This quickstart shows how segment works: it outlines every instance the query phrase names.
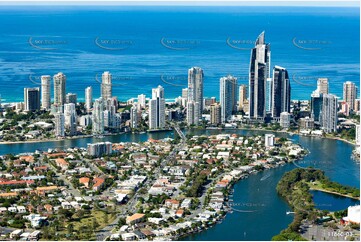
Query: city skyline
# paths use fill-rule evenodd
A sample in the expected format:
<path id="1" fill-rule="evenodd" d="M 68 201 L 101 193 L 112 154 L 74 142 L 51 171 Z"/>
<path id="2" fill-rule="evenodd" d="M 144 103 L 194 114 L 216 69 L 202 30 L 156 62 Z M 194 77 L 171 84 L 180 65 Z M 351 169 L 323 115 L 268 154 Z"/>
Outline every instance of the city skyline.
<path id="1" fill-rule="evenodd" d="M 173 3 L 158 1 L 141 1 L 116 3 L 95 1 L 85 6 L 81 1 L 56 5 L 27 0 L 8 5 L 0 1 L 0 27 L 3 31 L 0 48 L 0 111 L 0 237 L 5 240 L 28 241 L 220 241 L 360 241 L 361 208 L 360 201 L 361 105 L 360 96 L 359 25 L 360 15 L 352 2 L 328 4 L 335 7 L 316 7 L 320 2 L 252 2 L 180 1 Z"/>

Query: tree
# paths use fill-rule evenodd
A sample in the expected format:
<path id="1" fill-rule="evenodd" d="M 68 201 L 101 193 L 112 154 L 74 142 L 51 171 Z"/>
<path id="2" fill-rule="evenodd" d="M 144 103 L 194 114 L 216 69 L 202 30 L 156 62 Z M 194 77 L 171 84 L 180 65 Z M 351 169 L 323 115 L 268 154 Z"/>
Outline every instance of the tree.
<path id="1" fill-rule="evenodd" d="M 109 222 L 109 216 L 107 212 L 104 212 L 103 216 L 103 220 L 105 224 L 108 224 Z"/>
<path id="2" fill-rule="evenodd" d="M 100 225 L 95 218 L 93 218 L 92 223 L 93 232 L 94 230 L 95 232 Z"/>
<path id="3" fill-rule="evenodd" d="M 67 227 L 67 232 L 70 236 L 71 235 L 73 234 L 73 230 L 74 230 L 73 226 L 70 222 Z"/>

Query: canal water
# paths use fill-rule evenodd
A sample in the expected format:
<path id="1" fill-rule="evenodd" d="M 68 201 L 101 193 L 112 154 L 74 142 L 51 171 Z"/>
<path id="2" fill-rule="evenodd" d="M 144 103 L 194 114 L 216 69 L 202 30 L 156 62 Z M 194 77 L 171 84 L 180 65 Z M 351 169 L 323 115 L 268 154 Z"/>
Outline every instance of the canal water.
<path id="1" fill-rule="evenodd" d="M 297 167 L 291 163 L 280 167 L 264 171 L 258 173 L 238 182 L 234 187 L 233 203 L 235 208 L 244 212 L 235 212 L 227 214 L 223 222 L 212 227 L 202 232 L 183 238 L 184 240 L 269 240 L 283 229 L 294 219 L 292 214 L 287 215 L 286 212 L 290 210 L 285 201 L 276 194 L 276 185 L 284 173 Z M 291 136 L 285 133 L 274 133 L 279 137 L 289 137 L 294 143 L 298 143 L 311 152 L 302 160 L 297 162 L 297 166 L 306 167 L 312 166 L 323 170 L 330 179 L 345 185 L 359 187 L 360 181 L 360 173 L 359 164 L 351 159 L 353 145 L 341 141 L 314 137 L 308 137 L 295 135 Z M 145 141 L 149 138 L 158 139 L 175 136 L 172 130 L 163 132 L 136 134 L 129 133 L 112 136 L 107 136 L 102 139 L 92 138 L 87 138 L 52 142 L 0 145 L 0 154 L 28 152 L 32 152 L 36 149 L 45 150 L 52 148 L 85 147 L 89 143 L 102 141 L 119 142 L 134 142 Z M 337 209 L 344 209 L 353 203 L 347 200 L 338 200 L 333 197 L 322 194 L 314 196 L 318 204 L 332 204 L 327 206 L 327 210 Z M 205 134 L 208 135 L 222 133 L 235 133 L 241 135 L 261 135 L 272 132 L 266 131 L 236 130 L 189 130 L 185 132 L 197 135 Z"/>
<path id="2" fill-rule="evenodd" d="M 327 193 L 320 191 L 311 191 L 312 196 L 313 194 L 313 199 L 316 209 L 331 211 L 331 212 L 343 210 L 350 206 L 352 206 L 360 204 L 360 201 L 352 198 L 344 197 L 334 194 Z"/>

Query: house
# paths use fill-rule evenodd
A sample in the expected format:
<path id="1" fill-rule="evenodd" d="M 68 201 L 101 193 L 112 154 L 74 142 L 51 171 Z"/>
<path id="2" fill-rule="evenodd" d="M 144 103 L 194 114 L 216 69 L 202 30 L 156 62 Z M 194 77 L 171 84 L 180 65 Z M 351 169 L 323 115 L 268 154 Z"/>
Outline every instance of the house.
<path id="1" fill-rule="evenodd" d="M 55 159 L 55 161 L 56 165 L 62 169 L 64 171 L 68 169 L 69 165 L 69 163 L 62 158 L 59 158 Z"/>
<path id="2" fill-rule="evenodd" d="M 17 206 L 17 212 L 20 213 L 26 213 L 26 208 L 23 206 Z"/>
<path id="3" fill-rule="evenodd" d="M 32 227 L 35 228 L 40 227 L 41 224 L 46 220 L 47 220 L 47 217 L 43 217 L 38 214 L 29 214 L 31 215 L 23 216 L 23 218 L 28 220 L 29 221 L 30 221 Z"/>
<path id="4" fill-rule="evenodd" d="M 136 235 L 133 233 L 123 233 L 125 234 L 121 234 L 122 240 L 125 241 L 132 241 L 136 240 Z"/>
<path id="5" fill-rule="evenodd" d="M 104 185 L 105 179 L 101 178 L 94 178 L 93 180 L 94 186 L 93 184 L 93 189 L 94 191 L 98 191 L 104 187 Z"/>
<path id="6" fill-rule="evenodd" d="M 178 209 L 175 214 L 177 218 L 178 217 L 183 217 L 184 215 L 184 210 L 180 209 Z"/>
<path id="7" fill-rule="evenodd" d="M 44 187 L 38 187 L 36 188 L 36 192 L 38 195 L 42 195 L 47 193 L 60 189 L 56 186 L 46 186 Z"/>
<path id="8" fill-rule="evenodd" d="M 16 213 L 17 211 L 16 207 L 8 207 L 8 211 L 11 212 Z"/>
<path id="9" fill-rule="evenodd" d="M 69 202 L 65 201 L 61 203 L 62 208 L 65 209 L 72 209 L 73 208 L 71 204 Z"/>
<path id="10" fill-rule="evenodd" d="M 145 234 L 144 234 L 139 230 L 134 230 L 133 232 L 136 236 L 138 240 L 143 240 L 147 238 Z"/>
<path id="11" fill-rule="evenodd" d="M 172 209 L 178 209 L 180 204 L 181 203 L 177 200 L 173 199 L 166 199 L 165 202 L 165 206 Z"/>
<path id="12" fill-rule="evenodd" d="M 188 198 L 184 199 L 181 205 L 181 208 L 187 208 L 187 209 L 191 207 L 192 203 L 192 199 Z"/>
<path id="13" fill-rule="evenodd" d="M 20 236 L 23 232 L 23 230 L 22 229 L 18 229 L 13 231 L 10 233 L 10 239 L 15 239 L 20 237 Z"/>
<path id="14" fill-rule="evenodd" d="M 25 185 L 30 186 L 28 185 L 34 184 L 34 180 L 12 180 L 8 181 L 2 181 L 0 182 L 0 186 L 14 186 Z"/>
<path id="15" fill-rule="evenodd" d="M 49 213 L 53 211 L 53 206 L 49 204 L 45 204 L 44 207 L 45 210 Z"/>
<path id="16" fill-rule="evenodd" d="M 42 231 L 36 230 L 31 233 L 30 234 L 28 237 L 29 240 L 32 241 L 36 240 L 37 241 L 39 239 L 41 232 Z"/>
<path id="17" fill-rule="evenodd" d="M 148 220 L 148 222 L 158 225 L 163 221 L 165 220 L 162 218 L 149 217 Z"/>
<path id="18" fill-rule="evenodd" d="M 6 207 L 0 207 L 0 214 L 3 214 L 7 212 L 8 211 Z"/>
<path id="19" fill-rule="evenodd" d="M 31 155 L 24 155 L 22 156 L 21 157 L 20 155 L 19 160 L 24 161 L 29 163 L 33 163 L 34 161 L 34 157 Z"/>
<path id="20" fill-rule="evenodd" d="M 1 193 L 0 196 L 1 197 L 7 198 L 16 197 L 18 194 L 15 192 L 11 192 L 7 193 Z"/>
<path id="21" fill-rule="evenodd" d="M 80 178 L 79 179 L 79 183 L 82 184 L 87 188 L 89 188 L 89 186 L 90 178 L 86 177 L 82 177 Z"/>
<path id="22" fill-rule="evenodd" d="M 145 214 L 140 213 L 136 213 L 131 216 L 128 216 L 126 219 L 126 224 L 135 224 L 140 222 L 143 221 Z"/>

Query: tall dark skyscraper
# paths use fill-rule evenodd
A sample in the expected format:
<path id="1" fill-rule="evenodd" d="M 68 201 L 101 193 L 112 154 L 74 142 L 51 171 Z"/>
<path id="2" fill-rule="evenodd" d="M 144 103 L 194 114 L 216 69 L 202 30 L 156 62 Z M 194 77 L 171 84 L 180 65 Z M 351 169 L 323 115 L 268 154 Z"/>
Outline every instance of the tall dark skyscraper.
<path id="1" fill-rule="evenodd" d="M 279 66 L 275 66 L 273 70 L 272 88 L 271 99 L 271 113 L 273 118 L 279 118 L 281 113 L 284 112 L 290 112 L 290 103 L 291 91 L 290 82 L 287 70 L 284 68 Z"/>
<path id="2" fill-rule="evenodd" d="M 40 89 L 38 88 L 24 88 L 24 99 L 25 111 L 31 111 L 40 110 Z"/>
<path id="3" fill-rule="evenodd" d="M 270 76 L 270 54 L 271 56 L 270 48 L 270 44 L 265 44 L 265 32 L 262 32 L 258 37 L 256 41 L 255 47 L 251 51 L 251 55 L 249 73 L 249 115 L 251 119 L 263 119 L 266 115 L 266 81 Z"/>

